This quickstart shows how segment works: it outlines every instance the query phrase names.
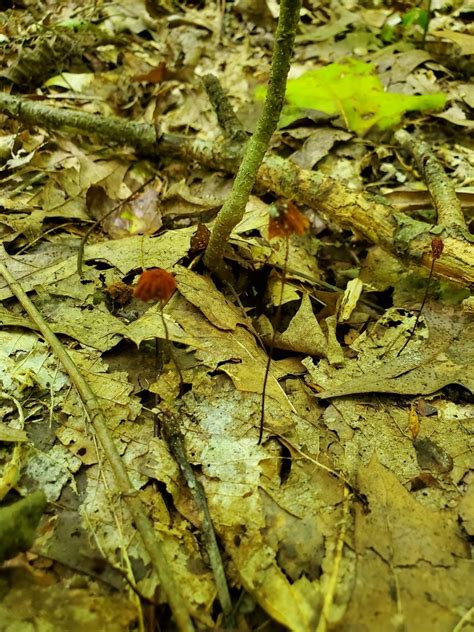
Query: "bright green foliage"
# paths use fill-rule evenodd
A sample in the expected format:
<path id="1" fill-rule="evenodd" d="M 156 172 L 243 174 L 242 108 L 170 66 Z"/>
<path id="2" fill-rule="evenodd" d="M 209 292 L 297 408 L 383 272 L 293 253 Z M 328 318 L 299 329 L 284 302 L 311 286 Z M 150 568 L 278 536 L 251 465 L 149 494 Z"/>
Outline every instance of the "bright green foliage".
<path id="1" fill-rule="evenodd" d="M 429 12 L 418 7 L 414 7 L 403 16 L 402 20 L 402 24 L 404 27 L 417 26 L 423 29 L 427 28 L 429 21 Z"/>
<path id="2" fill-rule="evenodd" d="M 303 116 L 306 110 L 319 110 L 328 114 L 340 114 L 346 123 L 347 128 L 361 135 L 374 126 L 383 131 L 399 123 L 405 111 L 439 109 L 445 105 L 446 95 L 439 93 L 417 96 L 385 92 L 381 82 L 372 65 L 350 58 L 344 63 L 335 63 L 319 69 L 309 71 L 296 79 L 287 81 L 286 102 L 280 121 L 280 127 L 285 127 Z M 265 88 L 257 88 L 256 95 L 259 99 L 264 97 Z"/>
<path id="3" fill-rule="evenodd" d="M 403 40 L 420 40 L 420 37 L 424 38 L 429 27 L 430 17 L 430 12 L 418 7 L 414 7 L 401 16 L 397 13 L 392 14 L 383 27 L 381 33 L 381 38 L 383 42 L 388 43 Z"/>

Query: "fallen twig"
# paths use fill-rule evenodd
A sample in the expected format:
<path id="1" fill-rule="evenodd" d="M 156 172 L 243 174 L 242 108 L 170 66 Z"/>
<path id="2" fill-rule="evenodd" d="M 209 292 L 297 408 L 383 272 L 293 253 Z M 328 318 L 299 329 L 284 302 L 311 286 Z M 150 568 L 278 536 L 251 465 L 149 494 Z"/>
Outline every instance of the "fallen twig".
<path id="1" fill-rule="evenodd" d="M 398 130 L 394 135 L 396 140 L 413 154 L 418 168 L 421 173 L 431 197 L 437 213 L 437 224 L 447 229 L 457 227 L 467 232 L 467 226 L 462 211 L 460 202 L 456 195 L 455 189 L 439 161 L 428 144 L 413 137 L 404 130 Z"/>
<path id="2" fill-rule="evenodd" d="M 233 141 L 240 144 L 244 144 L 248 140 L 248 136 L 233 109 L 226 94 L 221 85 L 218 78 L 214 75 L 210 74 L 205 74 L 202 79 L 204 86 L 216 114 L 218 122 L 225 136 L 229 141 Z"/>
<path id="3" fill-rule="evenodd" d="M 188 487 L 200 513 L 202 521 L 203 540 L 215 581 L 218 596 L 224 616 L 226 627 L 234 628 L 233 611 L 231 599 L 227 583 L 225 572 L 216 537 L 204 490 L 200 482 L 196 477 L 192 468 L 186 456 L 183 437 L 180 431 L 178 422 L 172 413 L 163 413 L 162 418 L 164 435 L 186 481 Z"/>
<path id="4" fill-rule="evenodd" d="M 336 223 L 358 233 L 400 259 L 405 263 L 421 265 L 428 269 L 432 266 L 430 226 L 424 222 L 416 221 L 387 203 L 383 203 L 364 192 L 353 192 L 342 184 L 316 171 L 303 170 L 289 160 L 267 153 L 258 173 L 257 182 L 282 196 L 307 205 Z M 105 117 L 46 105 L 0 92 L 0 110 L 5 111 L 27 123 L 54 129 L 69 128 L 99 134 L 104 138 L 132 146 L 140 153 L 150 158 L 156 158 L 162 155 L 172 155 L 188 160 L 195 160 L 210 168 L 219 169 L 234 173 L 238 166 L 242 154 L 231 144 L 216 144 L 199 139 L 194 139 L 184 136 L 165 134 L 158 139 L 154 125 L 126 121 L 116 117 Z M 441 235 L 444 243 L 443 255 L 435 262 L 433 275 L 467 285 L 474 283 L 474 244 L 462 238 Z"/>

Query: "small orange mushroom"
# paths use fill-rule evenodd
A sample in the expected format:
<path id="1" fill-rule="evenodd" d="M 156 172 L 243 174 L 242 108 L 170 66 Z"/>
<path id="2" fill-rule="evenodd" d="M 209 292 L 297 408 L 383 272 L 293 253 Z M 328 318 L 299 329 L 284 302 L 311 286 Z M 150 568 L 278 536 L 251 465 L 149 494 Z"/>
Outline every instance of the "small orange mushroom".
<path id="1" fill-rule="evenodd" d="M 163 269 L 159 268 L 152 268 L 144 271 L 141 275 L 134 289 L 134 296 L 142 301 L 146 302 L 154 300 L 161 301 L 164 305 L 173 294 L 177 287 L 175 279 L 170 273 Z"/>

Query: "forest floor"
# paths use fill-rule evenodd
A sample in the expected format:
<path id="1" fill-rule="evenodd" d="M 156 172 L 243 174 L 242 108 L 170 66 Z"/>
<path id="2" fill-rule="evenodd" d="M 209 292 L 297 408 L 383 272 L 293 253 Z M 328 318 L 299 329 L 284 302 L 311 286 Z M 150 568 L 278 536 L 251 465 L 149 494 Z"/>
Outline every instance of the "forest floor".
<path id="1" fill-rule="evenodd" d="M 474 105 L 472 11 L 456 1 L 432 0 L 430 12 L 408 3 L 304 2 L 289 76 L 287 103 L 269 149 L 283 160 L 265 163 L 241 223 L 233 231 L 225 256 L 234 280 L 230 286 L 206 271 L 202 254 L 215 216 L 233 186 L 226 141 L 202 78 L 210 72 L 218 78 L 246 134 L 253 132 L 262 107 L 278 13 L 276 0 L 178 3 L 172 0 L 8 3 L 0 16 L 1 57 L 0 223 L 4 248 L 0 261 L 28 295 L 99 402 L 106 429 L 49 343 L 42 326 L 10 282 L 0 277 L 0 363 L 2 419 L 0 427 L 0 630 L 239 630 L 456 632 L 474 630 L 471 549 L 474 532 L 473 438 L 474 330 L 472 322 L 474 167 L 470 112 Z M 42 106 L 147 125 L 157 137 L 155 158 L 125 140 L 118 123 L 114 137 L 45 116 Z M 177 289 L 167 303 L 142 301 L 132 292 L 142 272 L 159 268 L 171 273 Z M 294 204 L 309 221 L 303 233 L 273 237 L 268 220 Z M 137 512 L 145 514 L 163 558 L 156 565 L 141 522 Z M 434 179 L 424 168 L 437 158 Z M 436 183 L 449 183 L 438 199 Z M 86 241 L 80 269 L 77 256 Z"/>

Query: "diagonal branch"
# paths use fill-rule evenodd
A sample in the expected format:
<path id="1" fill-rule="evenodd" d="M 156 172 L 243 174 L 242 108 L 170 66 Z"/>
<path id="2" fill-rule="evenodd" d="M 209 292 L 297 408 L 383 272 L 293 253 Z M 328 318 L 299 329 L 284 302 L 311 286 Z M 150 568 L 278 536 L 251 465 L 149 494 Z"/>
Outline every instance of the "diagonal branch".
<path id="1" fill-rule="evenodd" d="M 282 0 L 280 4 L 280 14 L 275 36 L 269 84 L 263 110 L 259 118 L 255 131 L 246 146 L 242 160 L 233 183 L 232 191 L 224 203 L 216 218 L 204 258 L 205 266 L 218 273 L 223 273 L 223 255 L 232 230 L 242 220 L 250 194 L 255 184 L 258 170 L 267 151 L 272 136 L 277 126 L 284 101 L 287 77 L 290 66 L 296 29 L 299 19 L 301 0 Z"/>
<path id="2" fill-rule="evenodd" d="M 432 148 L 425 142 L 415 139 L 404 130 L 398 130 L 395 134 L 395 139 L 413 154 L 414 158 L 426 184 L 437 212 L 437 219 L 438 225 L 448 229 L 460 229 L 467 232 L 467 228 L 460 202 L 452 185 L 441 164 L 433 152 Z"/>
<path id="3" fill-rule="evenodd" d="M 37 309 L 4 264 L 0 261 L 0 273 L 5 279 L 24 309 L 33 321 L 63 366 L 77 390 L 89 417 L 97 437 L 113 472 L 118 489 L 125 501 L 151 560 L 152 566 L 157 574 L 179 630 L 183 632 L 192 632 L 194 628 L 185 602 L 175 582 L 161 544 L 135 488 L 132 484 L 125 466 L 119 454 L 107 427 L 105 416 L 94 393 L 55 334 L 51 330 Z"/>

